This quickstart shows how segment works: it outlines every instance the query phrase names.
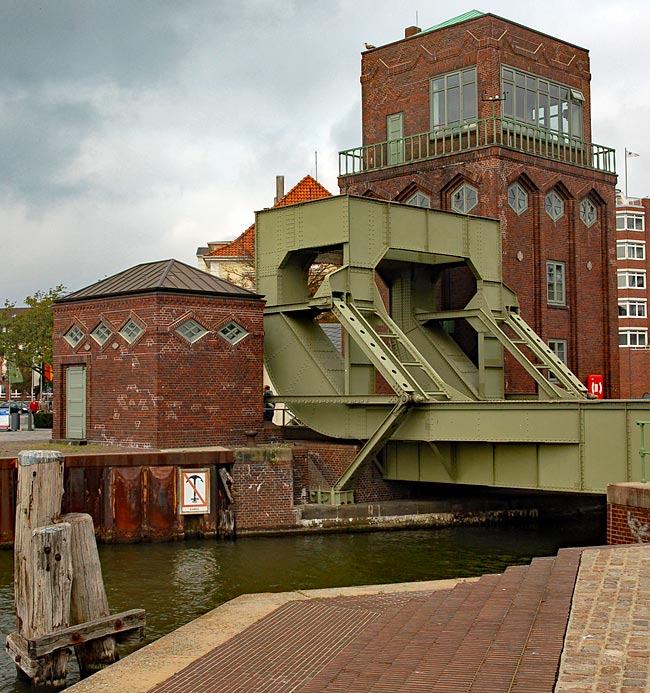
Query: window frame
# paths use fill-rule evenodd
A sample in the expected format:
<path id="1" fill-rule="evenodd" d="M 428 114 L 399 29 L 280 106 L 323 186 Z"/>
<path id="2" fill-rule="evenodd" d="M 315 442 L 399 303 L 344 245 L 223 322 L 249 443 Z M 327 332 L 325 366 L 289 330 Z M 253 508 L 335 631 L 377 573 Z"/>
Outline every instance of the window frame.
<path id="1" fill-rule="evenodd" d="M 405 204 L 416 207 L 430 209 L 430 204 L 431 200 L 429 196 L 417 189 L 405 202 Z M 426 205 L 421 204 L 422 201 L 426 201 Z M 415 201 L 417 198 L 418 202 Z"/>
<path id="2" fill-rule="evenodd" d="M 189 318 L 176 327 L 174 328 L 174 332 L 190 344 L 194 344 L 210 332 L 194 318 Z M 184 330 L 182 330 L 192 323 L 199 330 L 195 330 L 194 327 L 188 328 L 188 333 Z"/>
<path id="3" fill-rule="evenodd" d="M 549 348 L 561 362 L 567 365 L 568 353 L 568 340 L 564 339 L 548 339 L 547 344 Z M 558 378 L 549 369 L 548 376 L 548 380 L 555 383 L 559 382 Z"/>
<path id="4" fill-rule="evenodd" d="M 647 285 L 646 280 L 646 270 L 642 269 L 637 270 L 625 269 L 617 270 L 617 289 L 645 289 Z M 629 282 L 633 277 L 637 279 L 633 282 Z M 621 279 L 626 280 L 621 284 Z M 639 279 L 643 280 L 639 284 Z"/>
<path id="5" fill-rule="evenodd" d="M 101 347 L 109 340 L 113 333 L 113 331 L 104 321 L 100 321 L 91 332 L 90 335 Z"/>
<path id="6" fill-rule="evenodd" d="M 648 348 L 647 328 L 624 328 L 618 330 L 619 336 L 619 348 Z M 641 343 L 637 342 L 636 344 L 631 343 L 631 337 L 635 337 L 637 338 L 642 337 Z M 625 343 L 620 342 L 622 337 L 625 337 Z"/>
<path id="7" fill-rule="evenodd" d="M 528 210 L 529 204 L 528 192 L 525 189 L 517 180 L 508 187 L 508 204 L 513 211 L 519 216 Z M 522 199 L 524 202 L 522 207 L 519 203 Z M 510 198 L 514 198 L 514 201 Z M 514 192 L 514 194 L 510 194 Z"/>
<path id="8" fill-rule="evenodd" d="M 554 188 L 546 193 L 545 198 L 544 206 L 546 214 L 555 222 L 556 222 L 565 215 L 565 204 L 562 198 Z M 555 211 L 559 208 L 559 212 Z"/>
<path id="9" fill-rule="evenodd" d="M 451 209 L 456 212 L 462 214 L 469 214 L 469 212 L 478 206 L 478 190 L 466 182 L 464 182 L 451 193 Z M 456 206 L 455 197 L 461 193 L 462 193 L 462 209 Z M 468 192 L 475 194 L 475 199 L 473 203 L 468 203 Z"/>
<path id="10" fill-rule="evenodd" d="M 132 344 L 136 342 L 144 332 L 144 328 L 135 320 L 133 318 L 129 318 L 122 326 L 118 332 L 127 343 Z M 130 326 L 137 328 L 137 331 L 132 330 Z"/>
<path id="11" fill-rule="evenodd" d="M 247 337 L 249 333 L 244 327 L 235 320 L 231 319 L 217 331 L 217 334 L 229 344 L 233 346 L 237 344 Z M 232 334 L 234 337 L 230 338 Z"/>
<path id="12" fill-rule="evenodd" d="M 647 299 L 643 298 L 624 298 L 618 300 L 618 315 L 619 319 L 643 319 L 647 318 Z M 621 313 L 621 309 L 625 310 L 624 314 Z M 631 312 L 631 308 L 635 314 L 631 314 Z M 640 307 L 642 310 L 638 311 Z"/>
<path id="13" fill-rule="evenodd" d="M 632 231 L 645 232 L 645 212 L 640 212 L 625 211 L 616 213 L 616 227 L 617 231 Z M 619 226 L 619 220 L 623 220 L 623 224 Z"/>
<path id="14" fill-rule="evenodd" d="M 630 239 L 617 239 L 616 244 L 617 255 L 617 260 L 646 260 L 646 255 L 645 248 L 646 244 L 645 241 L 634 240 Z M 640 256 L 637 254 L 630 254 L 631 248 L 640 251 Z M 623 254 L 619 254 L 619 250 L 623 250 Z"/>
<path id="15" fill-rule="evenodd" d="M 477 70 L 476 65 L 463 69 L 437 75 L 431 77 L 429 83 L 430 131 L 435 132 L 447 128 L 459 127 L 474 123 L 478 120 L 478 105 Z M 458 117 L 454 118 L 454 113 L 450 111 L 451 97 L 454 93 L 458 89 Z"/>
<path id="16" fill-rule="evenodd" d="M 67 343 L 74 349 L 82 342 L 86 335 L 83 331 L 77 324 L 73 324 L 64 334 L 63 336 Z M 74 338 L 72 335 L 74 332 Z"/>
<path id="17" fill-rule="evenodd" d="M 585 97 L 581 90 L 507 65 L 501 65 L 500 74 L 501 94 L 505 95 L 502 105 L 502 117 L 559 136 L 582 140 L 584 135 L 584 111 Z"/>
<path id="18" fill-rule="evenodd" d="M 598 211 L 596 206 L 589 198 L 585 198 L 579 202 L 579 215 L 581 220 L 587 228 L 591 228 L 598 220 Z"/>
<path id="19" fill-rule="evenodd" d="M 566 306 L 566 263 L 561 261 L 547 260 L 546 265 L 547 304 L 553 306 Z M 558 281 L 555 277 L 551 283 L 549 271 L 551 268 L 557 276 L 558 270 L 560 270 L 561 277 Z M 557 292 L 561 294 L 561 297 L 556 297 Z"/>

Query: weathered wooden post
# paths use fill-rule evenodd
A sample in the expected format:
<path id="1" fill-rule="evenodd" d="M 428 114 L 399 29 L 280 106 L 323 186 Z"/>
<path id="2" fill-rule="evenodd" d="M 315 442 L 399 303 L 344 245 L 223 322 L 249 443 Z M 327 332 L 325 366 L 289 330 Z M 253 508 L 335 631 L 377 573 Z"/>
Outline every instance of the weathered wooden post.
<path id="1" fill-rule="evenodd" d="M 76 513 L 61 516 L 64 464 L 62 453 L 47 451 L 27 451 L 19 454 L 16 512 L 14 588 L 18 631 L 7 636 L 6 649 L 20 670 L 32 680 L 32 687 L 60 688 L 65 686 L 67 665 L 71 646 L 75 647 L 82 677 L 88 675 L 117 661 L 116 640 L 141 639 L 145 623 L 145 610 L 135 609 L 110 616 L 95 539 L 91 515 Z"/>
<path id="2" fill-rule="evenodd" d="M 109 616 L 110 612 L 103 581 L 102 572 L 94 532 L 94 524 L 91 516 L 83 513 L 70 513 L 62 516 L 61 520 L 71 526 L 72 563 L 74 576 L 70 606 L 70 619 L 71 625 L 84 623 L 99 618 Z M 77 657 L 81 676 L 87 676 L 113 663 L 118 660 L 115 637 L 108 636 L 75 645 L 75 653 Z"/>
<path id="3" fill-rule="evenodd" d="M 69 623 L 70 597 L 72 574 L 69 542 L 71 530 L 69 524 L 51 526 L 60 513 L 63 487 L 64 459 L 62 453 L 55 451 L 25 451 L 19 453 L 14 554 L 14 585 L 18 638 L 8 637 L 7 646 L 12 655 L 12 645 L 22 639 L 27 640 L 67 627 Z M 27 658 L 22 647 L 14 657 L 18 667 L 38 686 L 62 687 L 65 683 L 69 650 L 62 649 L 35 659 Z"/>

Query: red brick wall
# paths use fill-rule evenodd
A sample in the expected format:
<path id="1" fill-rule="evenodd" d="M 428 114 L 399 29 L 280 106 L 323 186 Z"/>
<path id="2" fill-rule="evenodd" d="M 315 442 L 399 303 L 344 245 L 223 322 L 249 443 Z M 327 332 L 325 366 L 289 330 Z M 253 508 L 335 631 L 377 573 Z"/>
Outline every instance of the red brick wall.
<path id="1" fill-rule="evenodd" d="M 416 188 L 430 196 L 432 209 L 451 209 L 451 194 L 464 180 L 479 190 L 479 203 L 470 214 L 498 219 L 502 228 L 503 280 L 519 297 L 522 315 L 543 339 L 567 339 L 569 366 L 584 383 L 589 374 L 604 375 L 606 397 L 619 397 L 615 223 L 615 176 L 499 147 L 491 148 L 340 178 L 341 192 L 393 200 L 404 199 L 405 191 Z M 403 111 L 405 136 L 430 130 L 429 82 L 432 76 L 477 64 L 479 118 L 500 113 L 500 103 L 482 100 L 500 93 L 500 64 L 506 64 L 582 90 L 585 97 L 583 139 L 590 141 L 590 77 L 587 51 L 489 15 L 427 34 L 420 34 L 363 54 L 362 65 L 363 144 L 377 143 L 386 140 L 386 115 Z M 567 284 L 567 306 L 548 306 L 546 298 L 546 260 L 566 262 Z M 532 393 L 534 387 L 529 377 L 508 358 L 506 372 L 506 392 L 512 394 Z M 519 216 L 508 206 L 507 193 L 509 185 L 517 180 L 529 193 L 529 208 Z M 545 194 L 554 188 L 565 201 L 565 214 L 555 223 L 544 211 Z M 598 222 L 588 229 L 579 218 L 579 202 L 588 196 L 598 209 Z"/>
<path id="2" fill-rule="evenodd" d="M 623 398 L 640 398 L 650 391 L 650 347 L 641 349 L 624 347 L 619 349 L 621 390 L 619 395 Z M 629 211 L 645 212 L 645 231 L 618 230 L 617 237 L 621 239 L 645 241 L 647 232 L 650 228 L 650 199 L 644 198 L 641 202 L 642 206 L 630 206 L 625 208 Z M 646 270 L 646 279 L 650 278 L 650 249 L 646 248 L 646 260 L 626 259 L 618 263 L 624 268 Z M 630 329 L 650 327 L 650 318 L 625 317 L 618 320 L 618 327 Z M 649 291 L 646 285 L 646 289 L 618 289 L 619 298 L 648 298 Z"/>
<path id="3" fill-rule="evenodd" d="M 161 292 L 157 293 L 57 304 L 54 309 L 54 439 L 65 438 L 65 372 L 68 365 L 85 365 L 87 369 L 87 406 L 86 419 L 87 441 L 107 444 L 170 448 L 212 445 L 241 445 L 246 443 L 245 431 L 262 429 L 263 302 L 259 300 Z M 191 317 L 209 330 L 208 334 L 192 344 L 177 334 L 174 328 Z M 231 345 L 216 332 L 233 319 L 250 333 L 236 345 Z M 145 330 L 132 345 L 117 333 L 131 317 Z M 101 321 L 114 331 L 104 345 L 99 345 L 89 334 Z M 87 336 L 73 349 L 63 337 L 74 323 Z"/>
<path id="4" fill-rule="evenodd" d="M 646 483 L 628 482 L 609 485 L 607 489 L 607 544 L 650 543 L 650 486 Z"/>
<path id="5" fill-rule="evenodd" d="M 284 447 L 259 449 L 253 448 L 236 450 L 232 475 L 234 480 L 233 486 L 235 497 L 234 509 L 238 531 L 269 530 L 296 526 L 297 517 L 293 505 L 293 481 L 291 449 Z"/>
<path id="6" fill-rule="evenodd" d="M 643 508 L 639 508 L 608 503 L 607 508 L 607 544 L 650 543 L 650 510 Z M 647 536 L 643 533 L 639 534 L 639 529 L 645 528 L 649 531 Z M 639 537 L 643 538 L 641 543 Z"/>
<path id="7" fill-rule="evenodd" d="M 349 444 L 319 443 L 310 442 L 304 445 L 296 445 L 293 450 L 294 468 L 294 502 L 300 504 L 303 487 L 308 492 L 317 488 L 319 481 L 309 470 L 309 460 L 315 465 L 330 488 L 350 465 L 360 449 L 359 445 Z M 355 503 L 373 502 L 411 498 L 413 485 L 406 482 L 385 481 L 373 463 L 367 463 L 362 468 L 353 483 Z"/>

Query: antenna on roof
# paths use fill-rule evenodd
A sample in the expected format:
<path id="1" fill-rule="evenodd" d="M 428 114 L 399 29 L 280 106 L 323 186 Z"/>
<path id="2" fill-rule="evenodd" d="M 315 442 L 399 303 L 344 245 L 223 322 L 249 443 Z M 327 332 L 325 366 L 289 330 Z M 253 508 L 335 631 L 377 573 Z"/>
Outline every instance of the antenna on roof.
<path id="1" fill-rule="evenodd" d="M 315 152 L 315 180 L 318 181 L 318 154 L 316 149 Z"/>

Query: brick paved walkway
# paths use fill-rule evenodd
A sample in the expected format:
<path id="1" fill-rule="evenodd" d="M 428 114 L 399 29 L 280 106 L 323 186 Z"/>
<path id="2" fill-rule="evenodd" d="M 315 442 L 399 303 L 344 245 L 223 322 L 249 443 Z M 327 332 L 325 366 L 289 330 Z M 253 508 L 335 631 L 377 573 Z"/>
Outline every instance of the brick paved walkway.
<path id="1" fill-rule="evenodd" d="M 557 558 L 537 558 L 528 566 L 509 567 L 502 575 L 487 575 L 475 582 L 461 584 L 450 590 L 347 597 L 289 602 L 155 688 L 152 693 L 299 691 L 306 693 L 404 692 L 431 691 L 446 693 L 553 692 L 580 556 L 580 549 L 561 550 Z"/>
<path id="2" fill-rule="evenodd" d="M 77 693 L 96 693 L 128 690 L 132 693 L 283 693 L 295 690 L 304 693 L 577 693 L 639 693 L 650 689 L 650 544 L 561 550 L 556 558 L 537 558 L 528 566 L 510 567 L 501 575 L 489 575 L 471 581 L 345 588 L 341 592 L 329 590 L 245 596 L 228 603 L 71 688 Z"/>

